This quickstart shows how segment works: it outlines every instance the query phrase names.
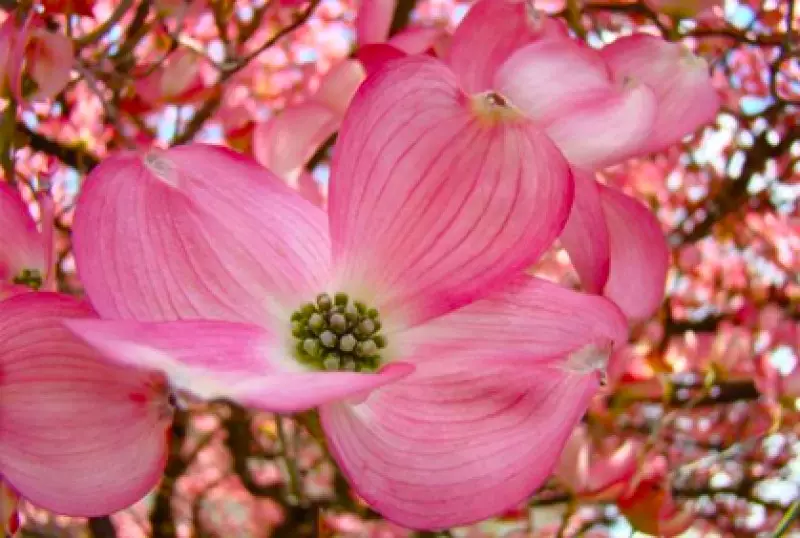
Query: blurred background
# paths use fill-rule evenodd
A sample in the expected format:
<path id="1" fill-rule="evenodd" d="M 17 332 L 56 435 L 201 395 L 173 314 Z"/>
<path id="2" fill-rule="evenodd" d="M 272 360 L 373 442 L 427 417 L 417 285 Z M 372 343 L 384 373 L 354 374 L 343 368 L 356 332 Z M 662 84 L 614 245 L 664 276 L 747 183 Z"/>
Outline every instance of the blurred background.
<path id="1" fill-rule="evenodd" d="M 648 32 L 683 44 L 707 61 L 724 105 L 715 122 L 669 150 L 605 170 L 600 178 L 645 202 L 657 215 L 672 248 L 666 299 L 655 317 L 634 327 L 629 346 L 615 355 L 606 384 L 567 447 L 556 473 L 527 503 L 491 522 L 443 533 L 413 533 L 383 521 L 354 496 L 320 444 L 314 417 L 280 418 L 221 403 L 180 411 L 172 430 L 170 456 L 161 486 L 135 507 L 113 516 L 89 521 L 60 518 L 23 504 L 22 537 L 168 538 L 177 537 L 534 537 L 631 537 L 637 532 L 666 536 L 800 536 L 800 450 L 798 421 L 800 326 L 800 3 L 792 0 L 536 0 L 535 7 L 565 22 L 574 34 L 595 48 L 632 32 Z M 225 144 L 256 157 L 317 204 L 325 205 L 329 158 L 341 113 L 330 92 L 353 92 L 364 72 L 352 55 L 359 41 L 355 23 L 358 6 L 353 1 L 239 0 L 2 0 L 0 70 L 7 91 L 0 130 L 0 161 L 4 181 L 17 187 L 38 218 L 37 194 L 49 191 L 55 200 L 58 286 L 63 291 L 80 295 L 69 241 L 73 207 L 84 176 L 110 151 L 172 145 L 194 140 Z M 471 4 L 452 0 L 399 0 L 390 27 L 397 44 L 417 31 L 431 36 L 419 52 L 440 50 Z M 571 287 L 580 284 L 564 251 L 555 247 L 534 271 Z M 34 11 L 42 22 L 21 44 L 9 45 L 13 25 Z M 326 113 L 307 114 L 309 102 Z M 13 66 L 15 53 L 25 61 Z"/>

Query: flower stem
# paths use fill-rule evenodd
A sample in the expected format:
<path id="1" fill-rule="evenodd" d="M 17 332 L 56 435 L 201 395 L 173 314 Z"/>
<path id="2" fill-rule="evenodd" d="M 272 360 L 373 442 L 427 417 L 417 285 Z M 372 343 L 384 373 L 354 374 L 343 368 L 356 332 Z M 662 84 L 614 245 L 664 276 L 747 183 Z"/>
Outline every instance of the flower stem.
<path id="1" fill-rule="evenodd" d="M 281 445 L 281 453 L 286 465 L 288 473 L 288 478 L 289 494 L 298 504 L 302 498 L 302 492 L 299 472 L 295 458 L 290 452 L 289 445 L 287 441 L 287 436 L 284 427 L 283 417 L 280 414 L 275 416 L 278 437 Z"/>

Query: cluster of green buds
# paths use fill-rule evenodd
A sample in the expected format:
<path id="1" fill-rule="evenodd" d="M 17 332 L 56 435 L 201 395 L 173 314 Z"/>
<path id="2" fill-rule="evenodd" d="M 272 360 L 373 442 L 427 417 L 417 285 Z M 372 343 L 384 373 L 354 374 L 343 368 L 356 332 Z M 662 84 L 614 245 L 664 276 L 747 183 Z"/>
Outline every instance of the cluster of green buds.
<path id="1" fill-rule="evenodd" d="M 13 280 L 14 284 L 27 286 L 35 290 L 39 290 L 42 286 L 44 280 L 39 270 L 33 269 L 23 269 Z"/>
<path id="2" fill-rule="evenodd" d="M 366 372 L 375 371 L 381 364 L 380 351 L 388 345 L 385 336 L 380 332 L 382 327 L 379 313 L 373 308 L 369 308 L 361 301 L 351 301 L 347 294 L 339 292 L 332 297 L 326 293 L 320 294 L 314 303 L 307 303 L 291 315 L 292 334 L 296 340 L 295 350 L 298 359 L 303 363 L 320 370 Z"/>

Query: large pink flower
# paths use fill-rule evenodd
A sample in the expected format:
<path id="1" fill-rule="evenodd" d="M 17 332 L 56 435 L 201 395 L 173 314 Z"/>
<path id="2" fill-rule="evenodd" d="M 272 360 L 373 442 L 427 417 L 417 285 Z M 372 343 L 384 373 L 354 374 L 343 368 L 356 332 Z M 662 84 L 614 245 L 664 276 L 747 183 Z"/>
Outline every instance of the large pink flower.
<path id="1" fill-rule="evenodd" d="M 623 193 L 594 181 L 595 170 L 666 148 L 713 119 L 719 107 L 719 97 L 712 86 L 706 64 L 683 47 L 652 36 L 638 35 L 623 37 L 599 51 L 569 37 L 562 25 L 537 11 L 530 0 L 482 0 L 476 3 L 456 30 L 446 60 L 468 92 L 493 90 L 504 96 L 546 132 L 564 154 L 577 173 L 575 203 L 562 240 L 587 290 L 613 299 L 633 322 L 650 317 L 663 298 L 668 262 L 668 248 L 657 218 L 645 207 Z"/>
<path id="2" fill-rule="evenodd" d="M 63 326 L 62 319 L 91 319 L 97 317 L 89 307 L 67 296 L 45 292 L 19 294 L 0 302 L 0 483 L 7 482 L 13 490 L 37 505 L 57 513 L 78 516 L 104 515 L 124 508 L 137 501 L 156 484 L 162 472 L 166 454 L 166 429 L 172 417 L 165 380 L 158 374 L 137 372 L 102 360 L 97 352 L 76 337 Z"/>
<path id="3" fill-rule="evenodd" d="M 497 94 L 465 94 L 450 71 L 435 59 L 419 55 L 390 64 L 363 83 L 344 119 L 332 165 L 328 216 L 256 164 L 222 148 L 194 144 L 146 155 L 120 154 L 105 161 L 87 179 L 75 219 L 75 252 L 86 291 L 101 315 L 120 321 L 72 321 L 69 326 L 93 345 L 126 363 L 166 372 L 174 384 L 203 398 L 228 397 L 261 409 L 291 413 L 318 407 L 331 453 L 362 496 L 389 519 L 412 528 L 443 528 L 485 518 L 519 503 L 549 476 L 561 449 L 598 386 L 598 374 L 614 344 L 626 340 L 626 322 L 616 307 L 604 298 L 571 291 L 523 274 L 560 233 L 572 202 L 572 181 L 567 164 L 547 137 Z"/>

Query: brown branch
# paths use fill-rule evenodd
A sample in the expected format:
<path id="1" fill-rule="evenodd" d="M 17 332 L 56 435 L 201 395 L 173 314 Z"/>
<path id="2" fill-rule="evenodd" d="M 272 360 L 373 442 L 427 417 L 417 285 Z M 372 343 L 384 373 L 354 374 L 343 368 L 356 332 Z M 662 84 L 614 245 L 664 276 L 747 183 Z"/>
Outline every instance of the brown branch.
<path id="1" fill-rule="evenodd" d="M 90 518 L 88 522 L 88 527 L 92 537 L 95 538 L 116 538 L 117 534 L 116 529 L 108 516 L 103 517 Z"/>
<path id="2" fill-rule="evenodd" d="M 87 172 L 94 168 L 99 162 L 99 158 L 84 149 L 78 144 L 67 145 L 47 137 L 30 129 L 22 123 L 17 123 L 17 131 L 27 139 L 27 143 L 33 150 L 48 154 L 56 158 L 65 164 L 81 172 Z"/>
<path id="3" fill-rule="evenodd" d="M 306 22 L 310 17 L 321 0 L 313 0 L 309 6 L 292 24 L 288 25 L 250 53 L 229 65 L 222 66 L 223 70 L 216 84 L 214 93 L 197 111 L 182 133 L 176 136 L 171 145 L 179 145 L 191 141 L 217 110 L 222 102 L 223 85 L 232 77 L 244 68 L 255 58 Z"/>

